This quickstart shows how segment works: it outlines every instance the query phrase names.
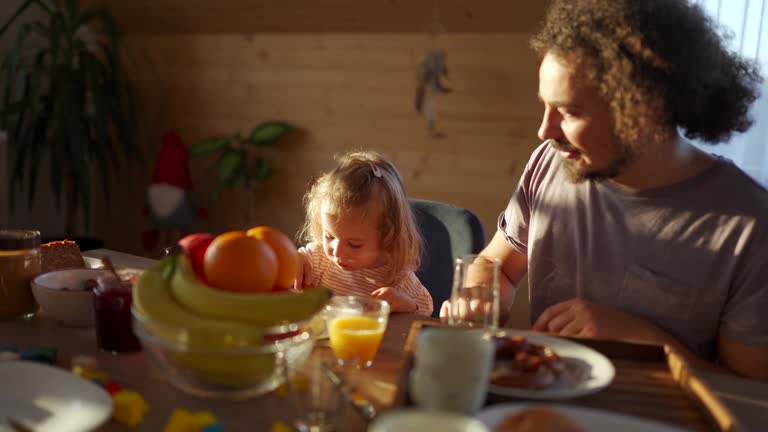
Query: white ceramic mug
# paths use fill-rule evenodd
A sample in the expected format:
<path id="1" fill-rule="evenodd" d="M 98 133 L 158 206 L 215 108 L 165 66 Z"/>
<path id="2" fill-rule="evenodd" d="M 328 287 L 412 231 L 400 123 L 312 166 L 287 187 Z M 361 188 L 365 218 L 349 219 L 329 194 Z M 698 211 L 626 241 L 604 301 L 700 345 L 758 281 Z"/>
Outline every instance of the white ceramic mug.
<path id="1" fill-rule="evenodd" d="M 483 330 L 445 327 L 424 328 L 418 336 L 416 350 L 414 354 L 414 366 L 410 376 L 410 397 L 422 409 L 448 411 L 471 414 L 478 410 L 484 402 L 488 386 L 494 355 L 494 345 Z"/>

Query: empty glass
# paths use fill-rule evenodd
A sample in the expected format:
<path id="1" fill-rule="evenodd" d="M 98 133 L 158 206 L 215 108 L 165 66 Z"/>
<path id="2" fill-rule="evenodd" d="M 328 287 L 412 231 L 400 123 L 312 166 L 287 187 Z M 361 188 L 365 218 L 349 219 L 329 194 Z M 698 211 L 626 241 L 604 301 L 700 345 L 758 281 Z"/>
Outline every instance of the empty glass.
<path id="1" fill-rule="evenodd" d="M 296 371 L 288 381 L 291 396 L 294 402 L 297 413 L 295 425 L 298 430 L 304 432 L 323 432 L 335 430 L 337 421 L 343 408 L 341 395 L 323 369 L 325 367 L 332 367 L 335 362 L 334 355 L 329 346 L 318 344 L 304 364 L 300 371 Z"/>
<path id="2" fill-rule="evenodd" d="M 494 332 L 498 328 L 499 314 L 499 308 L 501 263 L 498 258 L 489 257 L 473 254 L 456 258 L 449 314 L 449 324 L 453 326 L 463 326 L 481 328 Z"/>

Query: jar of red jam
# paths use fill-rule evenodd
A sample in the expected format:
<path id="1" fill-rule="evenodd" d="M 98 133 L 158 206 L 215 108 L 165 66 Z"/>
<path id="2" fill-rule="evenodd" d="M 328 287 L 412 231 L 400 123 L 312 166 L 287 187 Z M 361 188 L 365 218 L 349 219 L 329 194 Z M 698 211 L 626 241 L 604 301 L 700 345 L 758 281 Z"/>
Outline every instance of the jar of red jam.
<path id="1" fill-rule="evenodd" d="M 131 312 L 132 300 L 132 282 L 120 280 L 115 276 L 99 276 L 98 285 L 94 290 L 94 318 L 98 348 L 116 353 L 140 351 L 142 346 L 132 330 L 132 316 Z"/>

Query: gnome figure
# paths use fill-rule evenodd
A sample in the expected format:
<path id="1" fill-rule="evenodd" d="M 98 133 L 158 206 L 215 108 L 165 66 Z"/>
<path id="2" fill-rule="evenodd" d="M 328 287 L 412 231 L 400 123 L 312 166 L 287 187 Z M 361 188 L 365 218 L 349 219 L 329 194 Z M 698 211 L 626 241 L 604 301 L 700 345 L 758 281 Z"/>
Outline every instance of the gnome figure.
<path id="1" fill-rule="evenodd" d="M 148 214 L 157 228 L 146 231 L 142 234 L 144 246 L 147 250 L 154 250 L 159 240 L 160 234 L 159 230 L 163 231 L 165 235 L 163 241 L 169 244 L 173 241 L 170 236 L 174 233 L 180 236 L 184 235 L 197 220 L 207 218 L 207 210 L 196 205 L 192 191 L 192 183 L 189 169 L 187 148 L 176 132 L 166 132 L 163 136 L 163 143 L 159 151 L 152 179 L 147 192 L 147 206 L 144 213 Z"/>

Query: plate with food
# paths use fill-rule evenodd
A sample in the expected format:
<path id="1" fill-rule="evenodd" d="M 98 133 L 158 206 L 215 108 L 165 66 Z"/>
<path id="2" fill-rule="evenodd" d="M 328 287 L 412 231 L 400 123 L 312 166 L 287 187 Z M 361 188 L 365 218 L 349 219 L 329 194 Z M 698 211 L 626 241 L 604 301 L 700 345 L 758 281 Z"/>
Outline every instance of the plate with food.
<path id="1" fill-rule="evenodd" d="M 601 410 L 581 407 L 552 404 L 505 403 L 488 407 L 475 416 L 492 432 L 576 432 L 599 431 L 644 432 L 683 432 L 683 429 L 652 420 Z"/>
<path id="2" fill-rule="evenodd" d="M 496 353 L 488 391 L 492 394 L 530 399 L 565 399 L 594 393 L 608 386 L 615 376 L 615 367 L 608 358 L 595 350 L 577 342 L 533 332 L 508 330 L 499 332 L 495 335 Z"/>

